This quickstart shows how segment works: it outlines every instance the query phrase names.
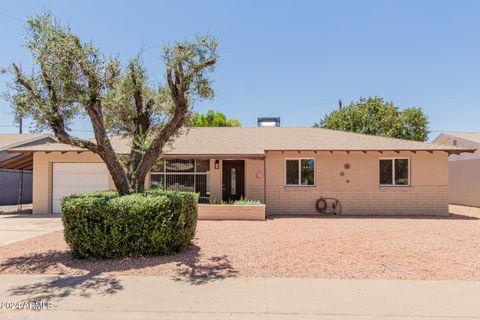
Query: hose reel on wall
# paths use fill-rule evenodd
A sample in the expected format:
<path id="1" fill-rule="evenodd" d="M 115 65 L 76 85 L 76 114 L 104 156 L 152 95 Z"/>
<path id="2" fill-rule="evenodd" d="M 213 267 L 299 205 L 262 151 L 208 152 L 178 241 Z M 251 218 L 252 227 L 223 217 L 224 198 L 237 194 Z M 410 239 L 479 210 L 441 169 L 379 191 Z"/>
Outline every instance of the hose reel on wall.
<path id="1" fill-rule="evenodd" d="M 316 208 L 318 212 L 323 214 L 326 215 L 340 215 L 342 211 L 342 209 L 341 204 L 339 200 L 335 198 L 321 197 L 316 202 Z"/>

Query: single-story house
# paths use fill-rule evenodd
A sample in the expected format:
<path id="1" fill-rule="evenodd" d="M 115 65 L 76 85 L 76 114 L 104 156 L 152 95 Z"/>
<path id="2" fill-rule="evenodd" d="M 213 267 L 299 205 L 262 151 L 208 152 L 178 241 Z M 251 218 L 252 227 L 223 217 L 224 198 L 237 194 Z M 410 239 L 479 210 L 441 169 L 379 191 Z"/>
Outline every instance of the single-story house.
<path id="1" fill-rule="evenodd" d="M 25 161 L 24 154 L 7 152 L 7 150 L 12 148 L 29 146 L 57 141 L 49 135 L 45 134 L 28 134 L 0 134 L 0 205 L 24 204 L 32 202 L 32 165 L 31 161 Z"/>
<path id="2" fill-rule="evenodd" d="M 449 156 L 449 201 L 453 204 L 468 206 L 480 207 L 480 133 L 476 132 L 446 132 L 440 134 L 433 142 L 439 144 L 461 147 L 462 148 L 473 148 L 478 150 L 473 153 L 467 153 L 453 154 Z"/>
<path id="3" fill-rule="evenodd" d="M 242 197 L 259 200 L 266 205 L 266 214 L 317 214 L 316 202 L 321 197 L 336 198 L 341 202 L 342 214 L 401 214 L 448 215 L 448 155 L 466 152 L 474 152 L 476 148 L 426 143 L 315 128 L 259 127 L 255 128 L 192 128 L 178 137 L 164 152 L 163 159 L 152 170 L 147 180 L 147 186 L 162 186 L 170 189 L 199 192 L 201 202 L 207 203 L 215 200 L 234 200 Z M 28 147 L 12 148 L 10 152 L 21 152 L 30 156 L 33 164 L 33 213 L 59 213 L 61 198 L 71 193 L 115 188 L 105 165 L 98 156 L 87 150 L 56 143 Z M 124 138 L 113 137 L 111 143 L 118 154 L 129 154 L 130 141 Z"/>

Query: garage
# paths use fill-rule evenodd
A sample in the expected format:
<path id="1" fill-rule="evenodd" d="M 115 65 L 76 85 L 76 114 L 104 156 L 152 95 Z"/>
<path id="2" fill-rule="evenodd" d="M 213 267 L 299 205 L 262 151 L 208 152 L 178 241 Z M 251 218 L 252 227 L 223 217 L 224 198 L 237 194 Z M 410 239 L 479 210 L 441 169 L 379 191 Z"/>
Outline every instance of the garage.
<path id="1" fill-rule="evenodd" d="M 53 163 L 52 203 L 52 213 L 61 213 L 61 199 L 66 196 L 70 195 L 74 193 L 79 193 L 95 191 L 103 191 L 109 189 L 109 175 L 105 163 Z"/>

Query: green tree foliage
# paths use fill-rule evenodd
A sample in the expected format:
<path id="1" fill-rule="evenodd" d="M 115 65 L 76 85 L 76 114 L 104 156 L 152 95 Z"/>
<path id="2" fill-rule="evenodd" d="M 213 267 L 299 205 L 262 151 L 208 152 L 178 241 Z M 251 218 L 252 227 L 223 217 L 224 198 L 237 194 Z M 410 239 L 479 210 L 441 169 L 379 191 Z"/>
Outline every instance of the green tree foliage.
<path id="1" fill-rule="evenodd" d="M 213 71 L 217 60 L 217 40 L 207 35 L 197 36 L 194 41 L 174 42 L 164 48 L 163 59 L 166 69 L 166 84 L 159 85 L 149 80 L 148 73 L 138 56 L 123 64 L 116 58 L 105 57 L 91 42 L 82 42 L 69 27 L 62 25 L 49 12 L 28 18 L 26 26 L 26 47 L 31 51 L 35 68 L 31 74 L 25 74 L 15 62 L 11 67 L 15 80 L 10 97 L 16 113 L 20 116 L 32 118 L 38 131 L 51 130 L 60 142 L 87 149 L 99 155 L 106 164 L 120 194 L 128 194 L 134 191 L 143 191 L 145 178 L 149 170 L 161 154 L 164 146 L 172 140 L 188 122 L 191 115 L 191 107 L 195 100 L 212 98 L 214 94 L 208 74 Z M 72 135 L 70 127 L 74 120 L 83 117 L 90 119 L 96 140 L 83 139 Z M 132 140 L 130 151 L 125 158 L 116 155 L 109 137 L 120 134 Z"/>
<path id="2" fill-rule="evenodd" d="M 192 117 L 192 126 L 195 127 L 240 127 L 241 125 L 239 119 L 231 118 L 227 119 L 223 113 L 216 111 L 212 110 L 208 110 L 207 114 L 198 113 L 200 112 L 195 112 Z"/>
<path id="3" fill-rule="evenodd" d="M 361 98 L 358 102 L 353 102 L 347 107 L 333 111 L 322 119 L 319 123 L 315 123 L 313 127 L 318 127 L 366 134 L 420 141 L 426 141 L 429 133 L 428 126 L 429 122 L 428 118 L 420 108 L 413 107 L 407 108 L 402 111 L 391 102 L 385 102 L 383 98 L 375 97 Z"/>

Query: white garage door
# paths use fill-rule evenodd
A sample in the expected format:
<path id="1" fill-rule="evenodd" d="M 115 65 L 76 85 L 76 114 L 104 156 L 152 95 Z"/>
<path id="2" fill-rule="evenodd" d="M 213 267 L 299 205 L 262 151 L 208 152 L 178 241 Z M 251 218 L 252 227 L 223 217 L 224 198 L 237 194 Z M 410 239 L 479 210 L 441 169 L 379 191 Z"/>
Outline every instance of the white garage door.
<path id="1" fill-rule="evenodd" d="M 61 199 L 66 196 L 75 193 L 80 193 L 94 191 L 99 191 L 108 190 L 108 171 L 104 163 L 53 163 L 53 182 L 52 209 L 53 213 L 61 213 Z"/>

